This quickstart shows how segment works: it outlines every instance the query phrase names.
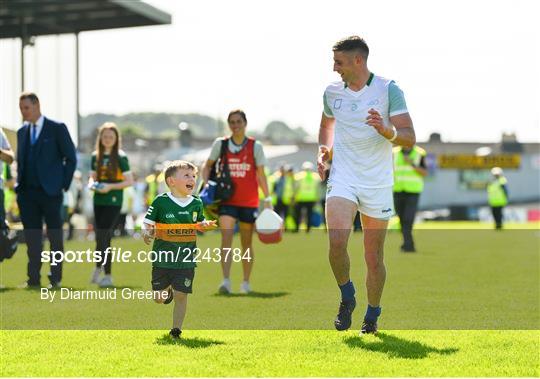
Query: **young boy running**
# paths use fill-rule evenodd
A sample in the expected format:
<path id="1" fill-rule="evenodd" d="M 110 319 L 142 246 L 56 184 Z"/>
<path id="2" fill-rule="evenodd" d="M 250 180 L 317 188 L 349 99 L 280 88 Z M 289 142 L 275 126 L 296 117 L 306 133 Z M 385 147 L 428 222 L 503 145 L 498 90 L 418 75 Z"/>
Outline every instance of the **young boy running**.
<path id="1" fill-rule="evenodd" d="M 169 333 L 172 338 L 180 338 L 182 325 L 186 313 L 187 303 L 187 294 L 192 293 L 192 288 L 196 264 L 193 260 L 195 254 L 197 230 L 205 230 L 217 227 L 216 222 L 204 220 L 202 201 L 197 197 L 191 196 L 196 184 L 197 168 L 192 163 L 184 161 L 175 161 L 170 163 L 164 172 L 165 181 L 170 191 L 157 196 L 149 207 L 144 220 L 144 240 L 147 245 L 154 238 L 153 249 L 157 259 L 153 262 L 152 273 L 152 287 L 154 291 L 154 298 L 157 303 L 169 304 L 174 298 L 173 327 Z"/>

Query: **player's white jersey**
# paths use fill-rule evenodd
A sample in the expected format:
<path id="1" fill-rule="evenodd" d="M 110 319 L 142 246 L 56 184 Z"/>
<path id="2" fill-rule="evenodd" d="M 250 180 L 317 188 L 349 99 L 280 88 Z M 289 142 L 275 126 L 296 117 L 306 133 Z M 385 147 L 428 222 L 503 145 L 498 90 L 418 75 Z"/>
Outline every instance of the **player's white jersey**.
<path id="1" fill-rule="evenodd" d="M 324 94 L 324 112 L 326 116 L 335 118 L 333 150 L 333 157 L 329 184 L 344 183 L 365 188 L 381 188 L 393 185 L 393 168 L 392 143 L 382 136 L 371 126 L 366 123 L 369 109 L 373 108 L 380 113 L 386 126 L 390 124 L 389 117 L 408 112 L 402 92 L 393 81 L 372 74 L 366 86 L 359 91 L 355 92 L 348 88 L 344 82 L 334 82 L 327 87 Z"/>

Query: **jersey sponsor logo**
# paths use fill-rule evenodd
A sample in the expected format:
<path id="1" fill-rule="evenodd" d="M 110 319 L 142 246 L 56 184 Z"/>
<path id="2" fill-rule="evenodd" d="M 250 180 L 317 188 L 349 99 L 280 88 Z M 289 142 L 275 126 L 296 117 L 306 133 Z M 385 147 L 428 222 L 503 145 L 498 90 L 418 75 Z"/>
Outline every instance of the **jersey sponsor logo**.
<path id="1" fill-rule="evenodd" d="M 185 278 L 185 279 L 184 283 L 185 287 L 189 287 L 191 284 L 191 280 L 189 278 Z"/>
<path id="2" fill-rule="evenodd" d="M 384 209 L 380 212 L 384 213 L 388 213 L 392 211 L 392 209 L 390 208 L 386 208 L 388 209 Z"/>
<path id="3" fill-rule="evenodd" d="M 187 215 L 190 213 L 187 211 L 180 211 L 179 210 L 178 215 Z"/>
<path id="4" fill-rule="evenodd" d="M 230 158 L 228 164 L 228 165 L 230 172 L 230 176 L 233 178 L 242 178 L 246 177 L 247 173 L 248 172 L 252 170 L 252 165 L 249 163 L 245 162 L 241 162 L 240 159 L 236 158 Z"/>
<path id="5" fill-rule="evenodd" d="M 342 103 L 342 99 L 335 99 L 334 102 L 333 108 L 336 109 L 336 110 L 341 108 Z"/>

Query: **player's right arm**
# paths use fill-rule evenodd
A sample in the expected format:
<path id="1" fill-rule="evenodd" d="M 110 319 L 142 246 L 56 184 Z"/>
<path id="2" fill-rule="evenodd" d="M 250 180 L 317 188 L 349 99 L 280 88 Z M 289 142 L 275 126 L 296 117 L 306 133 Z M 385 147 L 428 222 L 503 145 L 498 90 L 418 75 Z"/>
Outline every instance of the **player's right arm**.
<path id="1" fill-rule="evenodd" d="M 152 203 L 149 207 L 143 221 L 143 229 L 142 231 L 143 235 L 143 239 L 146 244 L 150 244 L 151 240 L 155 237 L 155 224 L 158 219 L 159 215 L 159 208 L 158 204 L 159 196 Z"/>
<path id="2" fill-rule="evenodd" d="M 326 115 L 324 111 L 322 114 L 319 132 L 319 148 L 317 160 L 318 172 L 322 180 L 324 180 L 324 173 L 327 169 L 327 165 L 326 163 L 330 158 L 330 151 L 333 145 L 334 131 L 335 119 Z"/>

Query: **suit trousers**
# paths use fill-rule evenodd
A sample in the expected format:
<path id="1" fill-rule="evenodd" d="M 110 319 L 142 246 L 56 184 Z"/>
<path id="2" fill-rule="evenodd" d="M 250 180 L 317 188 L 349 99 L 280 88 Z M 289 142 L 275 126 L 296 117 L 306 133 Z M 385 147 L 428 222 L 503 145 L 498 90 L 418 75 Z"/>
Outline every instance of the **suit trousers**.
<path id="1" fill-rule="evenodd" d="M 24 228 L 24 235 L 27 246 L 27 252 L 29 260 L 27 268 L 28 280 L 28 285 L 40 285 L 41 253 L 43 250 L 43 222 L 45 222 L 47 229 L 47 236 L 49 240 L 51 252 L 58 251 L 64 251 L 61 210 L 63 199 L 63 195 L 50 196 L 42 189 L 33 189 L 20 189 L 17 195 L 17 199 L 20 211 L 21 218 Z M 62 261 L 55 265 L 51 265 L 49 276 L 49 280 L 53 284 L 60 282 L 62 278 Z"/>

